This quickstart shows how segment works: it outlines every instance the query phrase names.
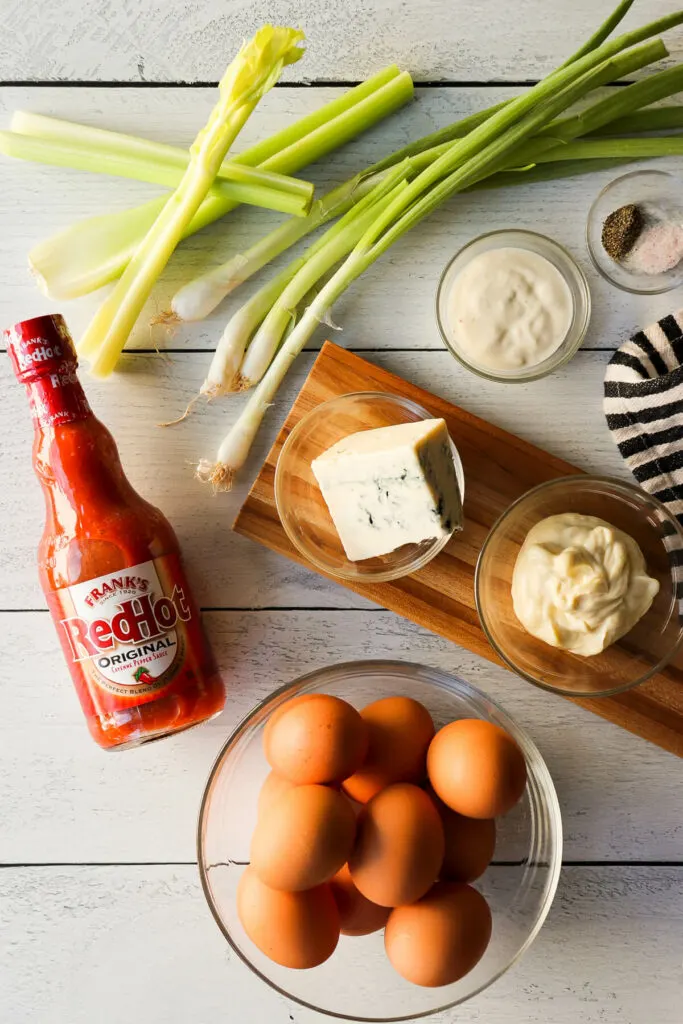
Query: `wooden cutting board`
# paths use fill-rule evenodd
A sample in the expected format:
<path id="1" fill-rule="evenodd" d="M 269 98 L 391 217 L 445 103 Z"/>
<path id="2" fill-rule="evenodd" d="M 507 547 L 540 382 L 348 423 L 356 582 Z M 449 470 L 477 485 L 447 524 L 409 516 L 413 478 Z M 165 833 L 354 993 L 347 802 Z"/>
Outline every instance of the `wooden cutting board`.
<path id="1" fill-rule="evenodd" d="M 380 391 L 407 397 L 425 407 L 435 417 L 444 417 L 458 446 L 466 477 L 466 529 L 426 567 L 414 574 L 392 582 L 367 584 L 335 580 L 369 599 L 495 663 L 502 664 L 487 641 L 479 623 L 474 600 L 474 569 L 481 545 L 494 521 L 515 499 L 534 486 L 559 476 L 581 473 L 575 467 L 327 341 L 319 355 L 270 452 L 235 522 L 234 530 L 317 572 L 291 544 L 280 523 L 274 499 L 274 475 L 279 453 L 292 428 L 315 406 L 337 395 L 360 391 Z M 578 704 L 673 753 L 683 757 L 683 668 L 679 657 L 677 667 L 672 666 L 634 690 L 618 696 L 586 699 L 570 698 Z"/>

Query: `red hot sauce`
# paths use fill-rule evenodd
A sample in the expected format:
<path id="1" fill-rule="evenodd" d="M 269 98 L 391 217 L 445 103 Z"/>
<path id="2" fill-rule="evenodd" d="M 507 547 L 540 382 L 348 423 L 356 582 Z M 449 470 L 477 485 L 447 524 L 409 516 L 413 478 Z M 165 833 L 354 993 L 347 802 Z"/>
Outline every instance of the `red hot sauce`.
<path id="1" fill-rule="evenodd" d="M 45 497 L 46 521 L 38 552 L 39 576 L 91 734 L 103 749 L 123 749 L 179 731 L 219 714 L 225 703 L 225 691 L 182 566 L 178 541 L 170 524 L 158 509 L 141 498 L 126 479 L 111 432 L 93 415 L 76 374 L 77 356 L 62 316 L 43 316 L 16 324 L 4 333 L 17 379 L 26 386 L 35 428 L 33 463 Z"/>

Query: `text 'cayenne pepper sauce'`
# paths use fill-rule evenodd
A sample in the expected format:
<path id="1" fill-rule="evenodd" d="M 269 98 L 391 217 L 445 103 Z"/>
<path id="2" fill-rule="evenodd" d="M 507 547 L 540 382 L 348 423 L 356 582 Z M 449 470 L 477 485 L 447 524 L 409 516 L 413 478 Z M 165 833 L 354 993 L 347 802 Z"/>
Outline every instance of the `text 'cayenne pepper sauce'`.
<path id="1" fill-rule="evenodd" d="M 33 463 L 45 497 L 46 522 L 39 548 L 39 577 L 93 738 L 105 749 L 128 747 L 184 729 L 218 714 L 226 702 L 224 689 L 182 566 L 178 542 L 167 519 L 134 491 L 124 474 L 113 437 L 92 412 L 76 375 L 77 357 L 63 318 L 56 314 L 23 321 L 4 332 L 16 377 L 26 387 L 35 427 Z"/>

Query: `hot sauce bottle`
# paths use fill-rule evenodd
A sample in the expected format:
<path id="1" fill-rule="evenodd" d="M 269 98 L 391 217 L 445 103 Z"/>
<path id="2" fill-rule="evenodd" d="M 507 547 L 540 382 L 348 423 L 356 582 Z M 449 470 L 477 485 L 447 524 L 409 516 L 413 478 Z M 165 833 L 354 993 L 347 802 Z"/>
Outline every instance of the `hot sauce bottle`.
<path id="1" fill-rule="evenodd" d="M 4 332 L 15 374 L 26 387 L 35 427 L 33 465 L 45 495 L 46 521 L 38 552 L 39 576 L 91 734 L 104 749 L 124 749 L 180 731 L 220 713 L 225 703 L 224 689 L 182 566 L 178 542 L 171 525 L 158 509 L 141 498 L 126 479 L 112 435 L 92 412 L 76 375 L 77 357 L 63 318 L 55 314 L 24 321 Z"/>

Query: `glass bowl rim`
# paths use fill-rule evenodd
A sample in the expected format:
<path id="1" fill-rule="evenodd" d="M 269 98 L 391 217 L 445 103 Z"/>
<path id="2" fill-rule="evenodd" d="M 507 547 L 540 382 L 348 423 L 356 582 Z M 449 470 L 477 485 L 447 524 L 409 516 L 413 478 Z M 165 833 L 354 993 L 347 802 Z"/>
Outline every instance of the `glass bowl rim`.
<path id="1" fill-rule="evenodd" d="M 542 379 L 557 371 L 573 359 L 585 340 L 592 314 L 592 297 L 587 276 L 575 257 L 564 245 L 547 235 L 524 228 L 503 228 L 483 233 L 471 239 L 450 258 L 441 273 L 435 294 L 435 310 L 438 329 L 446 348 L 455 359 L 467 369 L 480 377 L 497 383 L 522 384 Z M 523 236 L 535 243 L 530 250 L 538 253 L 543 246 L 549 246 L 568 263 L 576 274 L 582 298 L 579 308 L 576 303 L 567 337 L 578 324 L 576 340 L 560 357 L 553 361 L 553 356 L 557 354 L 565 343 L 566 337 L 560 347 L 539 364 L 535 371 L 532 366 L 525 372 L 517 375 L 503 376 L 493 371 L 487 371 L 469 362 L 453 345 L 443 324 L 439 308 L 439 302 L 446 278 L 453 264 L 471 248 L 480 242 L 498 237 L 502 238 L 513 235 Z M 560 270 L 565 281 L 567 275 Z M 548 363 L 545 369 L 539 370 Z"/>
<path id="2" fill-rule="evenodd" d="M 668 178 L 683 184 L 683 177 L 670 170 L 653 167 L 651 168 L 638 168 L 617 176 L 605 185 L 598 193 L 591 204 L 586 218 L 585 233 L 586 246 L 593 266 L 604 280 L 625 293 L 636 295 L 653 296 L 666 294 L 681 286 L 683 282 L 683 271 L 679 279 L 673 278 L 669 283 L 656 288 L 646 288 L 631 286 L 617 280 L 602 266 L 591 243 L 590 232 L 590 227 L 598 204 L 613 187 L 630 178 L 646 176 L 656 176 L 662 178 Z"/>
<path id="3" fill-rule="evenodd" d="M 287 517 L 283 515 L 280 490 L 282 486 L 282 459 L 305 426 L 323 409 L 333 403 L 353 399 L 370 399 L 375 398 L 388 399 L 398 404 L 407 406 L 422 419 L 435 419 L 433 415 L 419 403 L 408 397 L 390 392 L 370 390 L 348 392 L 328 398 L 313 407 L 291 429 L 280 450 L 275 468 L 273 490 L 276 509 L 281 524 L 289 541 L 295 548 L 315 569 L 323 572 L 332 578 L 350 583 L 365 583 L 369 585 L 394 581 L 413 574 L 426 566 L 443 550 L 457 532 L 457 526 L 446 536 L 435 540 L 431 546 L 407 565 L 359 574 L 351 571 L 334 569 L 309 551 L 289 528 Z M 464 472 L 459 454 L 449 431 L 449 437 L 460 464 L 460 473 L 456 464 L 458 483 L 464 482 Z M 464 485 L 462 486 L 461 502 L 464 506 Z"/>
<path id="4" fill-rule="evenodd" d="M 494 523 L 486 537 L 478 556 L 475 568 L 474 583 L 475 604 L 481 627 L 494 652 L 501 658 L 507 668 L 520 678 L 547 692 L 566 697 L 573 697 L 581 699 L 609 697 L 624 693 L 646 682 L 669 664 L 673 658 L 683 647 L 683 628 L 678 640 L 667 656 L 659 661 L 651 670 L 633 682 L 605 690 L 591 691 L 566 690 L 544 683 L 516 666 L 491 635 L 481 601 L 481 568 L 484 556 L 494 536 L 512 512 L 526 500 L 542 492 L 570 482 L 598 483 L 625 492 L 630 495 L 644 496 L 673 527 L 683 546 L 683 529 L 663 503 L 639 486 L 606 475 L 586 474 L 582 472 L 555 478 L 531 488 L 509 505 Z"/>
<path id="5" fill-rule="evenodd" d="M 356 1021 L 360 1024 L 398 1024 L 429 1017 L 470 1001 L 497 981 L 519 961 L 536 939 L 546 919 L 555 898 L 562 866 L 563 842 L 563 825 L 559 801 L 553 780 L 545 761 L 536 744 L 515 719 L 487 694 L 453 673 L 419 663 L 392 659 L 360 659 L 342 662 L 312 670 L 277 688 L 256 704 L 236 725 L 220 749 L 211 767 L 201 799 L 198 815 L 196 837 L 197 862 L 203 894 L 213 917 L 223 937 L 245 966 L 258 978 L 285 998 L 305 1008 L 338 1020 Z M 515 740 L 520 745 L 527 760 L 533 759 L 534 769 L 541 782 L 540 789 L 554 846 L 548 864 L 548 875 L 541 903 L 532 927 L 524 942 L 509 961 L 468 996 L 422 1012 L 396 1017 L 357 1017 L 319 1007 L 289 992 L 263 974 L 240 949 L 222 920 L 211 894 L 203 856 L 202 830 L 212 786 L 224 760 L 252 722 L 274 700 L 292 691 L 298 692 L 321 676 L 326 678 L 342 676 L 349 671 L 371 674 L 389 671 L 410 676 L 416 672 L 444 690 L 452 692 L 464 691 L 465 696 L 491 706 L 501 718 Z"/>

